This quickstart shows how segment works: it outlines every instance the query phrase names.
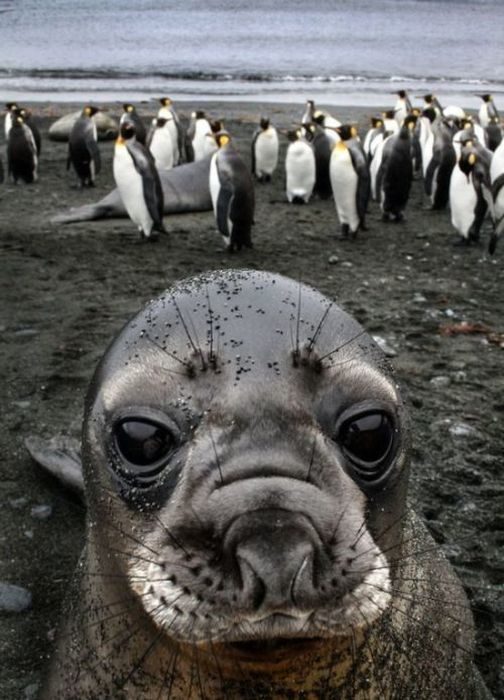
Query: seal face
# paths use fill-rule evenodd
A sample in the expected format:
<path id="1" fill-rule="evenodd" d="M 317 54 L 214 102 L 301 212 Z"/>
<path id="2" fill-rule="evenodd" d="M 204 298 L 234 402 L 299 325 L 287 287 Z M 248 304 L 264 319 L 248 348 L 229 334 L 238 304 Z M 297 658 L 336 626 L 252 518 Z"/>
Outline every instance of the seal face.
<path id="1" fill-rule="evenodd" d="M 315 290 L 278 275 L 253 271 L 214 272 L 181 282 L 150 304 L 124 328 L 98 367 L 88 396 L 83 437 L 83 457 L 89 514 L 87 545 L 77 577 L 78 594 L 69 622 L 70 650 L 60 647 L 60 661 L 44 697 L 70 697 L 64 687 L 88 697 L 228 697 L 285 697 L 284 693 L 346 689 L 349 697 L 367 697 L 370 681 L 378 693 L 395 655 L 401 655 L 405 629 L 415 640 L 415 630 L 402 619 L 382 634 L 375 631 L 395 609 L 405 616 L 409 598 L 399 599 L 396 591 L 412 574 L 407 544 L 405 490 L 407 479 L 408 429 L 404 408 L 380 349 L 353 319 Z M 399 551 L 407 563 L 397 577 Z M 409 693 L 409 676 L 406 682 L 395 687 Z M 204 693 L 195 692 L 196 676 Z"/>

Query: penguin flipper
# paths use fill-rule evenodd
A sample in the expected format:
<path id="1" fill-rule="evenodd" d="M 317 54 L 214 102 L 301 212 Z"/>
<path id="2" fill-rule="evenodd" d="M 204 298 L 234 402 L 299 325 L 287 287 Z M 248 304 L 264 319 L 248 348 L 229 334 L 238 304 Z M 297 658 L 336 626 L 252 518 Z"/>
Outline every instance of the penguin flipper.
<path id="1" fill-rule="evenodd" d="M 253 175 L 256 175 L 256 165 L 255 148 L 257 140 L 258 137 L 261 131 L 260 129 L 256 129 L 254 132 L 252 139 L 251 150 L 251 170 Z"/>
<path id="2" fill-rule="evenodd" d="M 94 138 L 91 132 L 87 132 L 85 139 L 86 147 L 90 156 L 94 163 L 95 171 L 96 175 L 100 172 L 101 166 L 101 157 L 100 152 L 97 141 Z"/>
<path id="3" fill-rule="evenodd" d="M 504 173 L 497 177 L 493 183 L 491 188 L 493 200 L 495 202 L 500 192 L 504 186 Z"/>
<path id="4" fill-rule="evenodd" d="M 356 207 L 360 222 L 363 225 L 368 206 L 370 195 L 370 177 L 369 168 L 367 164 L 366 157 L 360 146 L 361 145 L 353 144 L 348 148 L 354 169 L 357 174 L 358 178 L 356 197 Z"/>
<path id="5" fill-rule="evenodd" d="M 217 200 L 216 213 L 217 226 L 221 234 L 229 238 L 231 237 L 230 222 L 230 213 L 233 205 L 234 197 L 234 189 L 230 180 L 221 176 L 221 184 Z"/>
<path id="6" fill-rule="evenodd" d="M 156 168 L 154 158 L 148 149 L 138 142 L 127 146 L 128 151 L 132 159 L 135 168 L 142 178 L 142 184 L 144 197 L 147 208 L 156 228 L 162 227 L 162 220 L 164 208 L 164 200 L 162 186 L 160 180 L 159 174 Z"/>

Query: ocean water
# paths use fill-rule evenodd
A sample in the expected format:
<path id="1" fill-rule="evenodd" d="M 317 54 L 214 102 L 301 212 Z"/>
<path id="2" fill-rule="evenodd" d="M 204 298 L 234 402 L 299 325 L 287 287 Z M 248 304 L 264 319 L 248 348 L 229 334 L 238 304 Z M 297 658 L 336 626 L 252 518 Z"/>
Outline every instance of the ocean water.
<path id="1" fill-rule="evenodd" d="M 433 91 L 443 103 L 476 108 L 480 103 L 477 93 L 491 92 L 504 109 L 504 0 L 326 0 L 310 3 L 305 0 L 286 0 L 274 3 L 263 0 L 179 0 L 175 3 L 156 0 L 0 0 L 0 100 L 145 100 L 165 94 L 180 100 L 245 100 L 301 102 L 310 97 L 324 104 L 378 105 L 391 103 L 393 91 L 407 87 L 413 96 Z"/>

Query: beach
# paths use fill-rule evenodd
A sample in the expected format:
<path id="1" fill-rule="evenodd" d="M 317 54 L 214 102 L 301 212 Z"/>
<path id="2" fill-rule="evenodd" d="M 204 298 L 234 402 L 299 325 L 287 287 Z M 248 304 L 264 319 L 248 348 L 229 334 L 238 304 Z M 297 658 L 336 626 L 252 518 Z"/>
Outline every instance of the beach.
<path id="1" fill-rule="evenodd" d="M 271 270 L 315 286 L 337 302 L 386 345 L 411 416 L 413 438 L 410 501 L 458 572 L 473 605 L 477 629 L 476 663 L 496 698 L 504 698 L 504 628 L 502 547 L 504 543 L 502 460 L 504 444 L 504 323 L 502 315 L 504 280 L 504 240 L 493 257 L 487 254 L 488 230 L 484 231 L 481 245 L 466 248 L 454 247 L 449 211 L 427 211 L 420 180 L 415 181 L 403 224 L 382 223 L 378 205 L 371 202 L 367 230 L 354 241 L 340 241 L 334 202 L 314 198 L 306 207 L 287 204 L 283 166 L 287 141 L 282 135 L 279 166 L 271 184 L 256 186 L 256 213 L 252 248 L 230 256 L 224 249 L 211 212 L 164 217 L 169 236 L 143 243 L 131 221 L 124 219 L 56 225 L 50 219 L 68 208 L 98 200 L 112 189 L 112 142 L 101 143 L 102 169 L 94 189 L 76 189 L 74 173 L 66 171 L 67 145 L 47 140 L 48 125 L 77 106 L 66 103 L 39 103 L 32 105 L 41 125 L 43 142 L 38 181 L 32 185 L 0 184 L 1 292 L 2 297 L 0 359 L 4 387 L 0 472 L 1 581 L 28 588 L 33 597 L 31 608 L 21 613 L 0 613 L 0 697 L 15 700 L 34 696 L 54 640 L 61 608 L 84 539 L 84 510 L 81 504 L 33 464 L 22 442 L 29 436 L 79 435 L 85 393 L 97 363 L 118 330 L 148 301 L 177 280 L 208 269 L 249 268 Z M 246 162 L 250 162 L 250 140 L 260 115 L 266 110 L 272 122 L 283 131 L 299 121 L 305 105 L 299 104 L 199 103 L 212 118 L 222 118 Z M 343 122 L 358 122 L 362 136 L 374 109 L 343 106 L 333 112 Z M 193 106 L 189 102 L 174 105 L 186 124 Z M 51 505 L 49 517 L 42 519 L 31 510 L 38 505 Z M 153 102 L 139 107 L 147 124 L 156 107 Z M 120 117 L 118 104 L 107 104 L 110 114 Z M 3 133 L 0 150 L 5 167 Z"/>

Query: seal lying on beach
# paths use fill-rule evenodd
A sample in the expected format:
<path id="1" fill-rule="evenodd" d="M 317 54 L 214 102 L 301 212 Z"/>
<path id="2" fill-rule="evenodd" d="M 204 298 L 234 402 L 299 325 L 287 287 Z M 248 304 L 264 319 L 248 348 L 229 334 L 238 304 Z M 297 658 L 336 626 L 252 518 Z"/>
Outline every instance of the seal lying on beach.
<path id="1" fill-rule="evenodd" d="M 164 199 L 164 214 L 173 214 L 213 210 L 209 186 L 209 178 L 211 155 L 201 160 L 181 165 L 170 170 L 159 170 Z M 97 202 L 74 208 L 53 217 L 51 222 L 60 224 L 108 218 L 126 218 L 128 215 L 120 196 L 117 188 Z"/>
<path id="2" fill-rule="evenodd" d="M 75 575 L 66 618 L 42 694 L 44 699 L 149 698 L 487 698 L 472 665 L 473 627 L 467 599 L 444 557 L 406 504 L 409 442 L 409 420 L 381 350 L 353 319 L 315 290 L 278 275 L 251 270 L 208 273 L 181 282 L 145 307 L 122 331 L 98 367 L 86 401 L 82 451 L 88 513 L 86 545 Z"/>

